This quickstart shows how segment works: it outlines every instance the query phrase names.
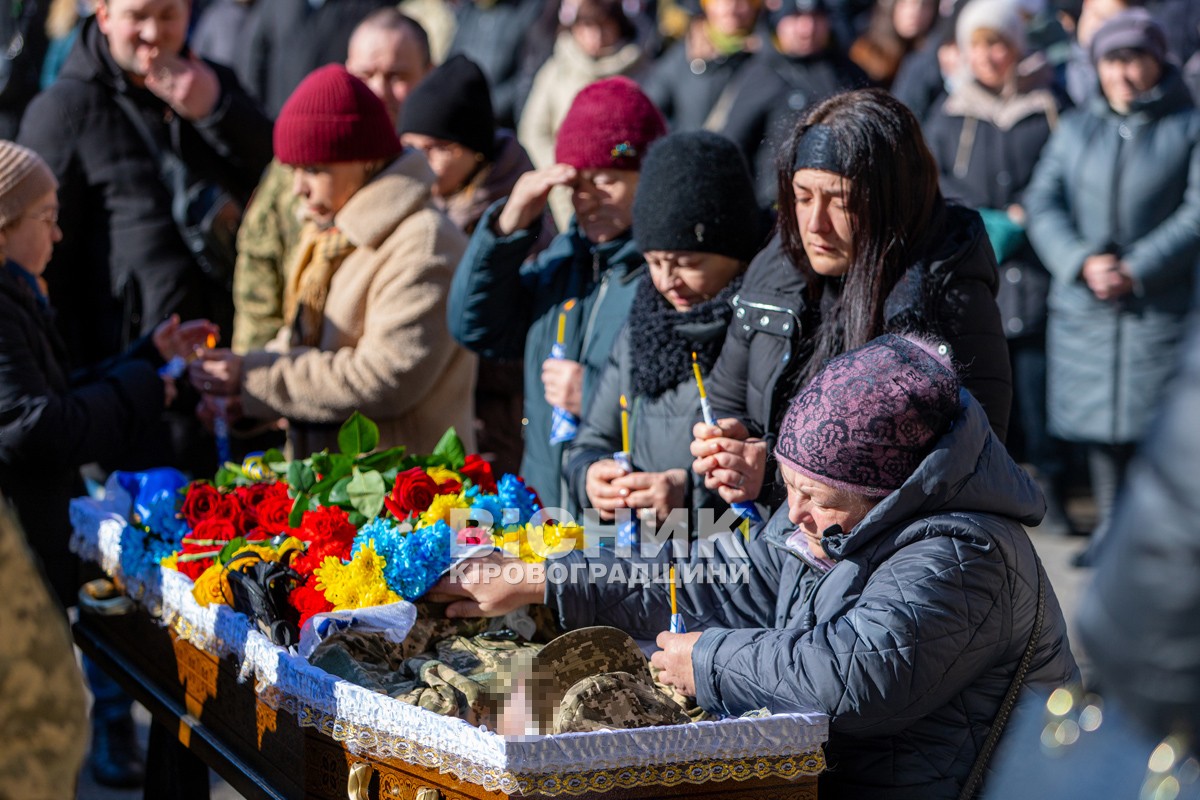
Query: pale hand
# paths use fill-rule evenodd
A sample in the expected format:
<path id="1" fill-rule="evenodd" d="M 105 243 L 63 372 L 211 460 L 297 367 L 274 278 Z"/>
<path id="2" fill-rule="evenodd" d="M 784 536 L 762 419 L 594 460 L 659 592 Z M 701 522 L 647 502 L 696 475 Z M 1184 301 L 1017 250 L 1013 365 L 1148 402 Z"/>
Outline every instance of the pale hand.
<path id="1" fill-rule="evenodd" d="M 683 505 L 688 475 L 684 469 L 674 469 L 663 472 L 635 472 L 613 481 L 613 485 L 617 488 L 625 506 L 632 509 L 653 509 L 657 522 L 661 523 L 665 521 L 672 510 L 679 508 Z"/>
<path id="2" fill-rule="evenodd" d="M 169 55 L 155 52 L 144 66 L 145 84 L 146 88 L 165 102 L 182 117 L 191 121 L 203 119 L 211 114 L 219 99 L 221 90 L 219 81 L 213 69 L 202 60 L 191 55 Z"/>
<path id="3" fill-rule="evenodd" d="M 578 362 L 566 359 L 546 359 L 542 366 L 542 380 L 545 387 L 545 400 L 551 406 L 565 409 L 577 417 L 581 416 L 582 397 L 583 367 Z"/>
<path id="4" fill-rule="evenodd" d="M 516 182 L 495 223 L 497 231 L 502 235 L 507 236 L 518 230 L 530 227 L 545 211 L 551 190 L 557 186 L 572 186 L 576 178 L 576 171 L 574 167 L 564 164 L 556 164 L 549 167 L 524 173 Z"/>
<path id="5" fill-rule="evenodd" d="M 449 602 L 444 614 L 448 618 L 503 616 L 525 605 L 543 603 L 546 581 L 544 564 L 532 564 L 496 552 L 484 557 L 468 559 L 453 568 L 450 573 L 433 586 L 424 597 L 432 602 Z"/>
<path id="6" fill-rule="evenodd" d="M 1081 273 L 1082 278 L 1096 297 L 1101 300 L 1109 300 L 1116 299 L 1132 291 L 1133 285 L 1128 266 L 1113 254 L 1101 254 L 1088 257 L 1085 261 Z"/>
<path id="7" fill-rule="evenodd" d="M 696 697 L 696 688 L 692 660 L 692 651 L 702 634 L 698 632 L 692 633 L 676 634 L 668 632 L 661 632 L 655 642 L 662 649 L 651 656 L 651 663 L 660 670 L 657 680 L 673 686 L 686 696 Z"/>
<path id="8" fill-rule="evenodd" d="M 217 395 L 235 395 L 240 392 L 242 379 L 242 357 L 227 349 L 203 351 L 199 358 L 189 365 L 189 378 L 193 386 L 202 393 Z"/>
<path id="9" fill-rule="evenodd" d="M 244 411 L 240 399 L 236 397 L 219 397 L 209 394 L 203 394 L 196 408 L 195 414 L 204 427 L 211 433 L 215 433 L 215 419 L 219 414 L 223 414 L 227 423 L 231 425 L 244 417 Z"/>
<path id="10" fill-rule="evenodd" d="M 717 426 L 699 423 L 693 427 L 694 439 L 689 450 L 695 459 L 692 466 L 693 471 L 704 476 L 706 488 L 716 491 L 726 503 L 755 501 L 761 491 L 766 470 L 767 446 L 763 440 L 749 437 L 749 432 L 741 422 L 733 418 L 724 418 L 717 421 Z"/>
<path id="11" fill-rule="evenodd" d="M 179 316 L 175 314 L 158 325 L 152 333 L 152 341 L 163 360 L 167 361 L 176 356 L 187 358 L 205 347 L 210 335 L 215 339 L 219 337 L 219 326 L 205 319 L 192 320 L 181 324 Z"/>
<path id="12" fill-rule="evenodd" d="M 615 511 L 625 506 L 624 499 L 621 494 L 621 489 L 614 484 L 615 480 L 628 474 L 614 459 L 602 459 L 590 465 L 586 473 L 585 490 L 591 506 L 598 511 L 601 520 L 608 521 L 615 519 Z"/>

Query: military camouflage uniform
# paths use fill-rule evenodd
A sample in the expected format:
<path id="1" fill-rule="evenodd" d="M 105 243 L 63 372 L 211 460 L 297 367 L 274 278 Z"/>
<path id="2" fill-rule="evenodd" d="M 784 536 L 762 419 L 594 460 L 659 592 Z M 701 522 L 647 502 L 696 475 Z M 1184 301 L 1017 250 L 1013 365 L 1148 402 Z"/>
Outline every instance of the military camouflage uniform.
<path id="1" fill-rule="evenodd" d="M 286 322 L 283 318 L 283 298 L 293 251 L 300 239 L 301 224 L 297 215 L 300 205 L 292 190 L 293 170 L 277 161 L 272 161 L 259 184 L 247 209 L 238 232 L 237 247 L 238 252 L 233 281 L 233 297 L 235 309 L 232 348 L 240 353 L 263 348 Z"/>
<path id="2" fill-rule="evenodd" d="M 63 612 L 52 600 L 20 530 L 7 505 L 0 501 L 0 585 L 4 591 L 4 609 L 0 616 L 0 740 L 0 797 L 4 800 L 58 800 L 75 796 L 75 780 L 86 752 L 87 736 L 86 697 Z"/>
<path id="3" fill-rule="evenodd" d="M 429 616 L 425 608 L 404 644 L 389 643 L 380 634 L 361 634 L 350 630 L 334 634 L 320 644 L 310 659 L 313 664 L 342 678 L 441 715 L 459 717 L 472 724 L 509 733 L 558 733 L 687 723 L 691 718 L 685 711 L 684 698 L 653 679 L 645 657 L 629 635 L 614 628 L 585 628 L 559 636 L 544 646 L 526 641 L 509 630 L 481 632 L 488 620 L 450 621 Z M 425 651 L 412 656 L 417 647 Z"/>

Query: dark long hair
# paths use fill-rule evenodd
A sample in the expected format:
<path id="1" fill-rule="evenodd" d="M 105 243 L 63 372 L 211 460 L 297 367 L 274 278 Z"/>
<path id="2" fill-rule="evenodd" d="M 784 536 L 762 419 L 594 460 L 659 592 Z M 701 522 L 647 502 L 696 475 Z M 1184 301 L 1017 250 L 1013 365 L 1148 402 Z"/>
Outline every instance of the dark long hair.
<path id="1" fill-rule="evenodd" d="M 818 308 L 828 280 L 813 270 L 805 252 L 795 213 L 793 156 L 798 142 L 813 124 L 830 128 L 847 172 L 848 188 L 847 209 L 851 217 L 853 257 L 836 302 L 824 315 L 814 337 L 812 355 L 798 374 L 798 385 L 805 385 L 827 360 L 862 345 L 884 332 L 884 305 L 888 295 L 915 259 L 929 247 L 945 206 L 939 187 L 937 165 L 923 138 L 917 118 L 887 91 L 872 88 L 837 94 L 810 110 L 796 127 L 778 161 L 779 230 L 785 252 L 808 279 L 808 302 Z"/>

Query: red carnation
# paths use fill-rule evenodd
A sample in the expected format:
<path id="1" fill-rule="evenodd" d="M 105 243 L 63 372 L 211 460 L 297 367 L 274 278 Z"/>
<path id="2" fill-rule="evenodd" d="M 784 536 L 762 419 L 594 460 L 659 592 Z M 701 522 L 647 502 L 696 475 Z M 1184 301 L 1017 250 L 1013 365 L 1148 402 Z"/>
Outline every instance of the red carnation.
<path id="1" fill-rule="evenodd" d="M 336 506 L 323 506 L 303 513 L 300 527 L 303 533 L 299 537 L 312 542 L 322 542 L 334 540 L 350 543 L 358 532 L 350 522 L 346 511 Z"/>
<path id="2" fill-rule="evenodd" d="M 299 623 L 302 627 L 305 622 L 315 614 L 330 611 L 334 608 L 325 597 L 323 593 L 315 588 L 315 581 L 311 581 L 307 584 L 298 586 L 289 593 L 289 603 L 300 613 Z"/>
<path id="3" fill-rule="evenodd" d="M 183 561 L 181 560 L 177 561 L 177 568 L 179 572 L 188 576 L 193 582 L 216 561 L 212 558 L 204 558 L 206 559 Z"/>
<path id="4" fill-rule="evenodd" d="M 438 492 L 438 485 L 421 467 L 414 467 L 397 475 L 391 494 L 384 499 L 385 506 L 397 519 L 404 520 L 411 514 L 423 512 L 429 508 Z"/>
<path id="5" fill-rule="evenodd" d="M 458 472 L 472 481 L 484 493 L 492 494 L 497 492 L 497 485 L 493 475 L 491 465 L 476 454 L 471 454 L 466 457 L 464 465 Z"/>
<path id="6" fill-rule="evenodd" d="M 309 546 L 307 550 L 301 554 L 295 555 L 289 565 L 290 567 L 303 575 L 310 575 L 319 567 L 323 565 L 326 558 L 332 556 L 341 561 L 349 560 L 353 542 L 344 541 L 339 539 L 332 539 L 321 542 L 315 542 Z"/>

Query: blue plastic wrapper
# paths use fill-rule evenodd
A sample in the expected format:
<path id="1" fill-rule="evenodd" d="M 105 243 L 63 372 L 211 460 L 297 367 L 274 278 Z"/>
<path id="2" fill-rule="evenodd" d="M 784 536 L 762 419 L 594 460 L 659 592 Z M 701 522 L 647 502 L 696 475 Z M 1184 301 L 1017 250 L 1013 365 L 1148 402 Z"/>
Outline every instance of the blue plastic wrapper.
<path id="1" fill-rule="evenodd" d="M 133 502 L 132 511 L 140 522 L 154 532 L 170 538 L 183 535 L 187 530 L 187 523 L 177 514 L 181 497 L 180 492 L 189 482 L 184 474 L 174 468 L 157 468 L 139 472 L 116 472 L 117 482 L 130 496 Z"/>
<path id="2" fill-rule="evenodd" d="M 549 444 L 559 444 L 571 441 L 575 438 L 578 430 L 579 419 L 569 411 L 558 406 L 553 406 L 549 440 Z M 561 344 L 555 343 L 552 348 L 550 358 L 561 359 L 565 357 L 565 350 Z"/>

